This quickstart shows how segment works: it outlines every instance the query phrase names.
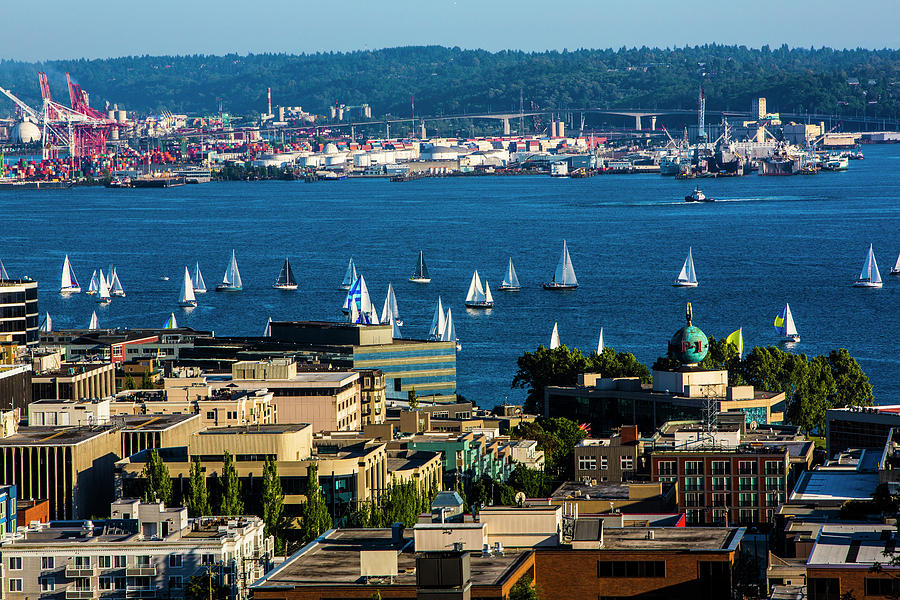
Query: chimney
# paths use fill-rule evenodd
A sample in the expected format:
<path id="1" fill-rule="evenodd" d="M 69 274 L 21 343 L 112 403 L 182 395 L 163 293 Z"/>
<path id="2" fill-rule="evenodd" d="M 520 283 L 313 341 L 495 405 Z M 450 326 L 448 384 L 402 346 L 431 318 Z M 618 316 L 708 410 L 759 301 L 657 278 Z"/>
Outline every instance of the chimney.
<path id="1" fill-rule="evenodd" d="M 620 436 L 621 444 L 623 445 L 631 443 L 634 443 L 638 441 L 638 429 L 636 425 L 623 425 L 620 430 Z"/>

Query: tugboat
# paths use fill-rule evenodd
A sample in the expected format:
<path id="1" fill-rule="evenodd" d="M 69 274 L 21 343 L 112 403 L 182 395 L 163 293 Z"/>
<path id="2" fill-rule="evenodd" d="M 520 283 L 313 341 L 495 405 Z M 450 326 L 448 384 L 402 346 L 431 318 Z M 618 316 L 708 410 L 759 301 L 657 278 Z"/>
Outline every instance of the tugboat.
<path id="1" fill-rule="evenodd" d="M 685 196 L 685 202 L 714 202 L 715 200 L 706 196 L 703 191 L 698 188 L 700 187 L 695 187 L 694 191 L 690 194 Z"/>

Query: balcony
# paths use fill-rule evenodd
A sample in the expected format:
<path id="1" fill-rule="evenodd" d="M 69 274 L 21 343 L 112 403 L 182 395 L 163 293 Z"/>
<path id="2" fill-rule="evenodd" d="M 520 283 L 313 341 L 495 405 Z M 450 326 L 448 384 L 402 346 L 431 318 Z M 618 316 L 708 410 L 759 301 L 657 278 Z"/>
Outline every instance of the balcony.
<path id="1" fill-rule="evenodd" d="M 133 586 L 127 586 L 125 592 L 125 598 L 156 598 L 157 591 L 155 587 Z"/>
<path id="2" fill-rule="evenodd" d="M 65 577 L 70 578 L 84 578 L 97 576 L 97 567 L 70 566 L 70 565 L 65 567 Z"/>
<path id="3" fill-rule="evenodd" d="M 66 600 L 90 600 L 98 597 L 98 589 L 84 589 L 70 588 L 65 591 L 65 596 Z"/>
<path id="4" fill-rule="evenodd" d="M 143 576 L 149 576 L 153 577 L 157 576 L 158 572 L 156 566 L 140 566 L 138 567 L 132 567 L 126 568 L 126 576 L 132 577 Z"/>

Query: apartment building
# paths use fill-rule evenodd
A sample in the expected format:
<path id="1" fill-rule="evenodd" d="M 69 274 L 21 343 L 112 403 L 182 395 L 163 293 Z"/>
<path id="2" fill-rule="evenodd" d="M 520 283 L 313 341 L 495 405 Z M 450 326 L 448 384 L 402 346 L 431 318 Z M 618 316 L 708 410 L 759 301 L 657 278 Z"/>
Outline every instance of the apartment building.
<path id="1" fill-rule="evenodd" d="M 386 382 L 384 374 L 380 369 L 353 369 L 360 372 L 361 412 L 361 426 L 384 423 L 386 418 Z"/>
<path id="2" fill-rule="evenodd" d="M 38 293 L 38 285 L 37 281 L 5 279 L 0 281 L 0 335 L 10 335 L 15 344 L 32 347 L 37 346 L 39 342 L 38 330 L 39 326 Z"/>
<path id="3" fill-rule="evenodd" d="M 115 366 L 108 362 L 77 363 L 71 362 L 61 363 L 59 369 L 32 374 L 32 394 L 33 400 L 81 400 L 87 398 L 104 398 L 115 394 Z"/>
<path id="4" fill-rule="evenodd" d="M 273 393 L 263 389 L 237 389 L 228 387 L 214 388 L 204 384 L 180 388 L 167 386 L 165 390 L 136 390 L 120 392 L 110 406 L 113 415 L 140 414 L 199 414 L 201 427 L 215 427 L 249 425 L 263 425 L 276 423 L 276 410 L 273 400 Z"/>
<path id="5" fill-rule="evenodd" d="M 32 366 L 27 364 L 14 364 L 10 365 L 0 364 L 0 410 L 18 409 L 25 412 L 27 406 L 32 400 Z"/>
<path id="6" fill-rule="evenodd" d="M 210 576 L 225 588 L 224 599 L 239 600 L 249 598 L 248 587 L 271 568 L 273 539 L 264 535 L 264 524 L 259 517 L 209 517 L 189 519 L 185 508 L 165 508 L 162 504 L 144 503 L 131 499 L 114 502 L 108 507 L 111 519 L 42 523 L 28 527 L 22 535 L 0 539 L 3 597 L 10 600 L 45 598 L 87 599 L 102 597 L 145 598 L 183 598 L 186 586 L 193 575 Z"/>

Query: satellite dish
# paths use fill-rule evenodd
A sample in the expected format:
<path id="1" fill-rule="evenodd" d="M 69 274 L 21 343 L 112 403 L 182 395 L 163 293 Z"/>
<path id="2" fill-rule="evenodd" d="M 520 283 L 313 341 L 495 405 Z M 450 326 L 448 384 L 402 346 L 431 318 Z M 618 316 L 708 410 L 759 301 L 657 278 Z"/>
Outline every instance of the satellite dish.
<path id="1" fill-rule="evenodd" d="M 516 493 L 515 497 L 515 501 L 517 505 L 521 507 L 524 506 L 525 501 L 526 497 L 524 493 L 525 492 L 520 491 Z"/>

